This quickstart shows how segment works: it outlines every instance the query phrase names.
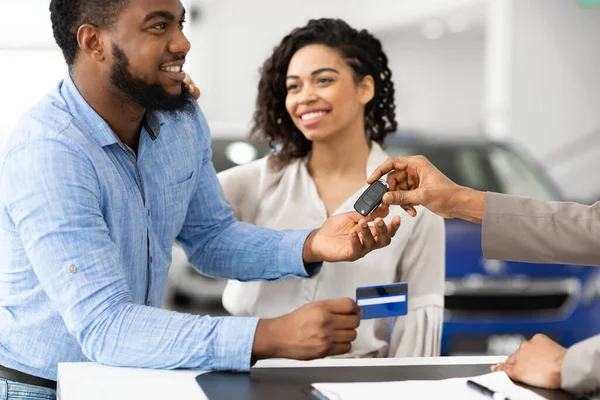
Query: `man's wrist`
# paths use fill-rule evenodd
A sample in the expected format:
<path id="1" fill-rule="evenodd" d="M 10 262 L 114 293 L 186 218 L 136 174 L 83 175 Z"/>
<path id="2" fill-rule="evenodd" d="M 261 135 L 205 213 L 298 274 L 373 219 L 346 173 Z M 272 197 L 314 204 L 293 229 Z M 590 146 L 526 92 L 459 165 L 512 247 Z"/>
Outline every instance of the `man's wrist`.
<path id="1" fill-rule="evenodd" d="M 305 241 L 303 248 L 302 255 L 304 264 L 307 265 L 315 263 L 319 263 L 324 261 L 318 257 L 313 250 L 314 240 L 318 230 L 313 230 L 308 236 Z"/>
<path id="2" fill-rule="evenodd" d="M 274 324 L 275 319 L 260 319 L 257 324 L 252 351 L 252 363 L 262 359 L 275 358 L 278 354 L 279 349 L 278 342 L 278 336 Z"/>
<path id="3" fill-rule="evenodd" d="M 452 209 L 452 218 L 458 218 L 479 224 L 481 224 L 483 219 L 486 193 L 462 186 L 461 185 L 455 194 Z"/>

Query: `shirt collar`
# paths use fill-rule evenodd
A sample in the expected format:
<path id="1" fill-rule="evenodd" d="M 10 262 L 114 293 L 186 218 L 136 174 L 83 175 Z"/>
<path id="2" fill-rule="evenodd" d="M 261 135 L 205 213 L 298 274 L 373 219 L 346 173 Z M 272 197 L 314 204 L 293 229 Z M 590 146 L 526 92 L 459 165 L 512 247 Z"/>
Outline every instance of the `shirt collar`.
<path id="1" fill-rule="evenodd" d="M 120 143 L 119 139 L 106 122 L 87 102 L 81 94 L 69 74 L 66 75 L 68 76 L 64 79 L 60 90 L 72 115 L 77 118 L 75 119 L 84 125 L 82 130 L 87 133 L 91 134 L 98 144 L 102 147 Z M 143 126 L 146 130 L 153 141 L 160 135 L 160 128 L 164 123 L 156 113 L 147 111 L 144 117 Z"/>

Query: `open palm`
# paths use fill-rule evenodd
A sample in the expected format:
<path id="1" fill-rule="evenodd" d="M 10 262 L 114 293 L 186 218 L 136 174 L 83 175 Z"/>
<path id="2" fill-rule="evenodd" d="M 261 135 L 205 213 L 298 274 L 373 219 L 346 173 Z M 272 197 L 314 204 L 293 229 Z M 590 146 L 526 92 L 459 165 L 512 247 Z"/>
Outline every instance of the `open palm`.
<path id="1" fill-rule="evenodd" d="M 384 207 L 379 209 L 369 217 L 365 218 L 356 212 L 348 212 L 335 215 L 327 219 L 321 228 L 314 232 L 310 245 L 311 252 L 315 255 L 317 260 L 326 261 L 353 261 L 364 256 L 371 251 L 388 245 L 400 225 L 400 218 L 396 217 L 387 227 L 382 219 L 388 214 L 388 209 Z M 368 221 L 374 221 L 373 227 L 368 225 Z"/>

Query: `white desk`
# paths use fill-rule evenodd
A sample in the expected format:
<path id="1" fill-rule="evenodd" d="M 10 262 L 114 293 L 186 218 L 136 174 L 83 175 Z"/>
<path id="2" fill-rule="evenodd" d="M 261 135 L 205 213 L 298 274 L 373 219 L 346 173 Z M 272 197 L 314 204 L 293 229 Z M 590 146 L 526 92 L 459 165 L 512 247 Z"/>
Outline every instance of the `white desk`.
<path id="1" fill-rule="evenodd" d="M 114 400 L 127 399 L 163 400 L 172 398 L 180 400 L 203 400 L 207 399 L 196 382 L 195 377 L 204 371 L 197 370 L 157 370 L 134 368 L 121 368 L 104 366 L 96 363 L 59 363 L 58 370 L 59 400 L 103 400 L 110 399 Z M 342 359 L 324 359 L 305 362 L 290 360 L 267 360 L 259 362 L 254 368 L 277 368 L 328 366 L 415 365 L 468 364 L 491 364 L 506 360 L 505 356 L 484 357 L 442 357 L 420 358 Z"/>

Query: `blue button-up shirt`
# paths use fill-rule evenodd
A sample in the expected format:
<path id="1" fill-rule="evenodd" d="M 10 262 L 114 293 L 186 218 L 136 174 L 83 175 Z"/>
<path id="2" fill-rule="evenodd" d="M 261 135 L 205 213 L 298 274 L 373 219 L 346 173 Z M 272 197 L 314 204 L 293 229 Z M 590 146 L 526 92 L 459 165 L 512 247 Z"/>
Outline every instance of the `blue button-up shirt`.
<path id="1" fill-rule="evenodd" d="M 108 125 L 83 99 L 71 78 L 67 77 L 19 122 L 0 158 L 0 364 L 34 375 L 56 380 L 58 363 L 93 360 L 109 365 L 159 368 L 248 369 L 257 321 L 253 318 L 195 316 L 158 309 L 162 302 L 174 240 L 179 241 L 193 265 L 207 275 L 244 280 L 260 279 L 272 280 L 291 275 L 307 277 L 301 251 L 309 231 L 272 231 L 236 221 L 219 185 L 211 159 L 209 128 L 199 107 L 191 114 L 147 113 L 141 132 L 137 154 L 120 142 Z"/>

